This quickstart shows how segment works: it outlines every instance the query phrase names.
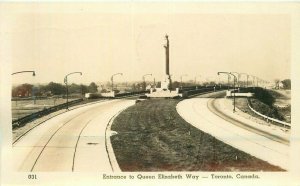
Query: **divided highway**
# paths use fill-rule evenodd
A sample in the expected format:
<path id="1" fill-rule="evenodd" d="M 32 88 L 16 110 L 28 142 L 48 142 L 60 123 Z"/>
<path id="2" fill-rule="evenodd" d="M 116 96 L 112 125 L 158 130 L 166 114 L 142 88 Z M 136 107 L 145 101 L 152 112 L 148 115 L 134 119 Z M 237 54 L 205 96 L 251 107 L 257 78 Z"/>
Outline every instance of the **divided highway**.
<path id="1" fill-rule="evenodd" d="M 17 171 L 113 171 L 107 150 L 106 137 L 106 129 L 112 117 L 124 109 L 134 104 L 134 100 L 119 99 L 115 100 L 106 101 L 86 106 L 76 109 L 70 111 L 53 118 L 36 127 L 29 132 L 13 144 L 13 151 L 15 162 L 15 167 Z"/>
<path id="2" fill-rule="evenodd" d="M 216 109 L 215 102 L 216 99 L 208 98 L 192 98 L 179 102 L 177 106 L 177 112 L 189 123 L 203 131 L 210 134 L 220 140 L 234 147 L 270 163 L 271 164 L 279 166 L 284 169 L 289 170 L 289 155 L 288 157 L 289 149 L 288 140 L 285 135 L 275 135 L 272 133 L 272 129 L 266 130 L 261 130 L 258 126 L 254 127 L 247 124 L 244 120 L 235 119 L 221 112 L 220 110 Z"/>
<path id="3" fill-rule="evenodd" d="M 78 108 L 57 116 L 39 125 L 23 136 L 13 144 L 13 151 L 15 167 L 16 171 L 75 171 L 104 172 L 119 171 L 114 169 L 116 164 L 114 155 L 110 153 L 111 151 L 110 141 L 108 139 L 111 133 L 109 124 L 116 114 L 128 107 L 135 104 L 135 100 L 123 99 L 118 99 L 92 104 Z M 270 131 L 251 126 L 245 121 L 233 117 L 216 106 L 218 99 L 206 98 L 191 98 L 179 102 L 176 108 L 181 117 L 194 126 L 224 142 L 236 148 L 284 169 L 288 170 L 289 166 L 288 162 L 289 142 L 288 137 L 279 135 Z"/>

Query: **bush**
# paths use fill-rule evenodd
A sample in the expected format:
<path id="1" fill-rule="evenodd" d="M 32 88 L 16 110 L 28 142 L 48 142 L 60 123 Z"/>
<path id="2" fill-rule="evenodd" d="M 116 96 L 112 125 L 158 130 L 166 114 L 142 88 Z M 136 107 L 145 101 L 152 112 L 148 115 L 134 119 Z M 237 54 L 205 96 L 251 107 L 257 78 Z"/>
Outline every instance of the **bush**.
<path id="1" fill-rule="evenodd" d="M 276 109 L 272 106 L 270 106 L 264 103 L 259 100 L 254 99 L 250 99 L 250 101 L 252 108 L 262 114 L 272 118 L 280 120 L 284 120 L 283 116 L 280 115 Z"/>

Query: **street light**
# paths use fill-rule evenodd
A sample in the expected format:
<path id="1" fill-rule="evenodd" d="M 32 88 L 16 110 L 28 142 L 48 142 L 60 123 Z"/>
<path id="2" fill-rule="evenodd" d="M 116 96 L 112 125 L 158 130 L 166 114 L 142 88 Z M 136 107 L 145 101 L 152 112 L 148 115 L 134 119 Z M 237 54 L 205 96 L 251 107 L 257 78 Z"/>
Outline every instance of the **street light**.
<path id="1" fill-rule="evenodd" d="M 111 77 L 112 85 L 112 92 L 113 90 L 113 77 L 117 75 L 123 75 L 123 73 L 115 73 L 117 74 L 113 74 Z"/>
<path id="2" fill-rule="evenodd" d="M 257 76 L 256 79 L 256 84 L 258 88 L 259 86 L 259 82 L 260 80 Z"/>
<path id="3" fill-rule="evenodd" d="M 78 73 L 81 75 L 82 75 L 82 72 L 74 72 L 67 74 L 64 79 L 64 83 L 66 84 L 66 88 L 67 100 L 66 104 L 67 102 L 67 110 L 68 108 L 68 79 L 67 79 L 69 75 L 75 74 Z"/>
<path id="4" fill-rule="evenodd" d="M 143 78 L 144 90 L 146 90 L 146 86 L 145 77 L 148 76 L 152 76 L 152 74 L 147 74 L 143 75 Z"/>
<path id="5" fill-rule="evenodd" d="M 229 72 L 232 74 L 236 74 L 238 75 L 234 77 L 237 77 L 237 86 L 239 87 L 240 86 L 239 81 L 240 73 L 236 72 Z"/>
<path id="6" fill-rule="evenodd" d="M 250 75 L 252 78 L 252 86 L 255 87 L 255 76 L 254 75 Z"/>
<path id="7" fill-rule="evenodd" d="M 32 73 L 32 77 L 33 76 L 37 75 L 35 73 L 35 71 L 18 71 L 20 72 L 15 72 L 10 75 L 13 75 L 21 73 Z M 16 106 L 17 104 L 17 98 L 16 100 Z"/>
<path id="8" fill-rule="evenodd" d="M 234 74 L 230 73 L 230 74 L 234 76 L 234 107 L 233 112 L 235 112 L 235 83 L 237 80 L 237 78 Z"/>
<path id="9" fill-rule="evenodd" d="M 219 72 L 217 73 L 218 75 L 223 73 L 229 75 L 227 76 L 231 75 L 234 76 L 234 83 L 233 87 L 234 91 L 234 95 L 233 106 L 234 104 L 233 112 L 235 112 L 235 83 L 237 78 L 233 73 L 229 72 Z"/>
<path id="10" fill-rule="evenodd" d="M 246 75 L 247 79 L 246 83 L 246 87 L 248 87 L 248 81 L 249 75 L 246 73 L 239 73 L 240 77 L 242 75 Z"/>
<path id="11" fill-rule="evenodd" d="M 187 76 L 187 74 L 182 75 L 180 76 L 181 82 L 181 90 L 182 88 L 182 78 L 183 76 Z"/>
<path id="12" fill-rule="evenodd" d="M 35 74 L 36 76 L 35 71 L 18 71 L 20 72 L 15 72 L 10 75 L 13 75 L 21 73 L 34 73 L 31 75 L 35 76 Z"/>
<path id="13" fill-rule="evenodd" d="M 195 85 L 197 85 L 197 80 L 196 82 L 197 78 L 197 77 L 201 77 L 201 75 L 197 75 L 199 76 L 195 76 Z"/>

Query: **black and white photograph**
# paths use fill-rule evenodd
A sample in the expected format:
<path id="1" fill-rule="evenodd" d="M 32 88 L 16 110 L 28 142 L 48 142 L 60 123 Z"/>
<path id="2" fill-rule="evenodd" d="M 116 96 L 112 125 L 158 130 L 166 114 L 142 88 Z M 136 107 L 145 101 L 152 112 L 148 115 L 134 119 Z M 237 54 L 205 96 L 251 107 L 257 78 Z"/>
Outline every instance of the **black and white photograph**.
<path id="1" fill-rule="evenodd" d="M 299 168 L 299 120 L 299 69 L 300 49 L 299 30 L 300 7 L 298 2 L 283 3 L 231 2 L 224 3 L 162 1 L 158 2 L 54 2 L 0 3 L 0 12 L 1 112 L 1 185 L 141 185 L 174 184 L 200 185 L 296 185 L 300 183 Z"/>

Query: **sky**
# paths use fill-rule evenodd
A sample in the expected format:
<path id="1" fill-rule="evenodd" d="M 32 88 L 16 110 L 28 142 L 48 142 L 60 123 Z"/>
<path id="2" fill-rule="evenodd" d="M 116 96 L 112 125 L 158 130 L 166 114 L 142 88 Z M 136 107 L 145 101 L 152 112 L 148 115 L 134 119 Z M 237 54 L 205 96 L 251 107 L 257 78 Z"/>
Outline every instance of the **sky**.
<path id="1" fill-rule="evenodd" d="M 4 30 L 6 35 L 9 39 L 11 50 L 10 60 L 12 64 L 12 72 L 27 70 L 35 70 L 37 75 L 33 78 L 31 74 L 20 74 L 12 77 L 12 83 L 47 83 L 52 81 L 62 83 L 66 74 L 79 70 L 84 75 L 74 74 L 68 78 L 70 82 L 83 83 L 109 81 L 112 74 L 121 72 L 124 76 L 115 76 L 114 81 L 140 81 L 144 74 L 152 73 L 152 77 L 147 76 L 148 81 L 154 78 L 158 81 L 164 77 L 165 69 L 165 35 L 169 34 L 170 46 L 170 71 L 173 80 L 180 81 L 180 76 L 187 74 L 183 77 L 183 81 L 192 80 L 197 76 L 198 80 L 217 79 L 217 71 L 238 72 L 254 75 L 269 81 L 290 78 L 291 32 L 290 17 L 286 14 L 207 13 L 191 11 L 179 12 L 173 11 L 175 6 L 164 5 L 165 9 L 156 12 L 155 7 L 149 7 L 145 13 L 131 6 L 127 6 L 122 10 L 112 7 L 109 12 L 100 6 L 62 6 L 51 7 L 46 5 L 41 8 L 34 6 L 21 6 L 11 15 L 10 23 Z M 220 76 L 225 80 L 227 76 Z"/>

